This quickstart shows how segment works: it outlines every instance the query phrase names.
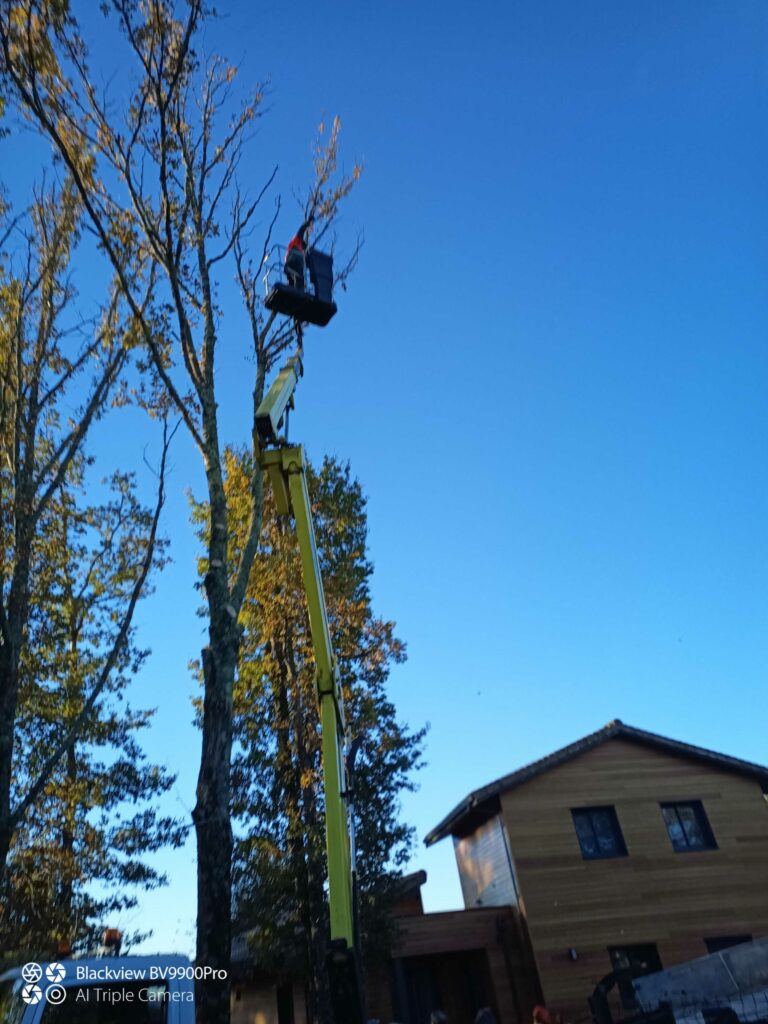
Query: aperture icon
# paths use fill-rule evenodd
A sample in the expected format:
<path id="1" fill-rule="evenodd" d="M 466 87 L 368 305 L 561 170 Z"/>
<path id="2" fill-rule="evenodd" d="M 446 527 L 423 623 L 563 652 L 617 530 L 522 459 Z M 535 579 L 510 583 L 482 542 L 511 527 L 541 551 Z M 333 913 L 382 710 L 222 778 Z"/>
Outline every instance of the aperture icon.
<path id="1" fill-rule="evenodd" d="M 29 983 L 36 983 L 42 978 L 42 968 L 37 962 L 28 962 L 22 967 L 21 972 L 22 978 Z"/>
<path id="2" fill-rule="evenodd" d="M 24 1002 L 29 1005 L 37 1005 L 41 1000 L 42 996 L 42 992 L 39 986 L 33 983 L 29 983 L 24 985 L 21 991 L 21 997 Z"/>
<path id="3" fill-rule="evenodd" d="M 45 972 L 47 980 L 52 983 L 57 984 L 63 980 L 66 972 L 64 967 L 61 963 L 55 962 L 47 965 Z"/>
<path id="4" fill-rule="evenodd" d="M 64 965 L 58 962 L 51 962 L 45 969 L 45 975 L 48 981 L 52 983 L 44 991 L 39 984 L 43 976 L 43 968 L 37 962 L 28 962 L 21 968 L 21 974 L 24 984 L 20 992 L 23 1002 L 29 1005 L 38 1005 L 45 995 L 46 1001 L 54 1005 L 60 1005 L 66 998 L 66 989 L 59 983 L 65 978 L 66 972 Z"/>

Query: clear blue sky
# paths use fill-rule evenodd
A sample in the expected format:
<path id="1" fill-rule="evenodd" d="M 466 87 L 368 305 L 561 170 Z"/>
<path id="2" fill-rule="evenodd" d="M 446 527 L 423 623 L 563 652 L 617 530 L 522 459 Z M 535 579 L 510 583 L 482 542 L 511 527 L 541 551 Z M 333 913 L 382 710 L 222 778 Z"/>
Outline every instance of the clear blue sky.
<path id="1" fill-rule="evenodd" d="M 368 496 L 376 610 L 396 620 L 410 657 L 390 681 L 401 716 L 415 727 L 431 723 L 419 792 L 404 800 L 404 813 L 422 836 L 467 792 L 618 717 L 634 725 L 764 763 L 768 580 L 766 453 L 768 209 L 768 9 L 761 0 L 548 2 L 251 5 L 221 0 L 222 19 L 207 40 L 241 61 L 243 79 L 271 76 L 270 108 L 253 148 L 254 186 L 275 161 L 285 197 L 306 179 L 313 126 L 323 114 L 343 117 L 345 157 L 365 160 L 365 175 L 343 218 L 342 237 L 366 230 L 362 261 L 332 325 L 307 337 L 307 368 L 291 429 L 316 458 L 328 451 L 351 460 Z M 195 548 L 183 488 L 201 486 L 196 454 L 179 442 L 166 521 L 175 560 L 141 614 L 142 636 L 155 650 L 134 697 L 160 709 L 148 749 L 180 772 L 172 806 L 192 808 L 199 747 L 187 700 L 195 690 L 186 668 L 203 641 L 193 590 Z M 194 843 L 163 860 L 174 882 L 123 924 L 155 926 L 150 948 L 190 949 L 194 911 Z M 233 313 L 222 351 L 220 375 L 227 439 L 245 438 L 248 409 L 244 336 Z M 446 841 L 412 861 L 430 873 L 425 895 L 428 910 L 461 905 L 452 849 Z M 109 446 L 139 464 L 134 436 L 117 441 L 112 425 Z"/>

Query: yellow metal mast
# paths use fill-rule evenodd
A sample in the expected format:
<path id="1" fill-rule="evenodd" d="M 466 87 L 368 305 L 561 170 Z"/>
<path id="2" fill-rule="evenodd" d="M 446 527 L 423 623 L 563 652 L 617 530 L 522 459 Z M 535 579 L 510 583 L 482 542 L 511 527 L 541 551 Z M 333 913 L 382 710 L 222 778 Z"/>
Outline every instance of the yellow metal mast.
<path id="1" fill-rule="evenodd" d="M 348 737 L 338 667 L 333 651 L 307 483 L 305 454 L 302 446 L 289 446 L 278 432 L 293 404 L 293 393 L 303 370 L 300 350 L 281 370 L 257 411 L 256 426 L 262 449 L 259 462 L 271 482 L 278 514 L 294 517 L 302 568 L 316 668 L 316 682 L 321 728 L 321 747 L 324 793 L 331 939 L 331 991 L 337 1024 L 358 1024 L 363 1015 L 355 959 L 355 935 L 353 841 L 350 801 L 352 781 L 348 778 L 346 753 Z"/>

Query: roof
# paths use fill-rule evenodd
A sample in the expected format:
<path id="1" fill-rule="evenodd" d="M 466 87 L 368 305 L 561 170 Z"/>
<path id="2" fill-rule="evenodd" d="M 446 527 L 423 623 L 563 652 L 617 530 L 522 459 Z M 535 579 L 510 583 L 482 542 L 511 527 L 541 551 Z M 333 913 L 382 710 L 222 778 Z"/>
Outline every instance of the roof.
<path id="1" fill-rule="evenodd" d="M 410 894 L 415 891 L 418 892 L 427 880 L 427 872 L 423 870 L 419 870 L 410 874 L 396 877 L 393 882 L 394 891 L 397 897 L 402 898 Z"/>
<path id="2" fill-rule="evenodd" d="M 260 960 L 256 945 L 259 935 L 259 928 L 251 928 L 233 935 L 231 945 L 231 958 L 233 966 L 237 966 L 240 975 L 247 969 L 260 969 Z M 392 892 L 396 901 L 404 899 L 414 893 L 419 893 L 421 888 L 427 882 L 427 871 L 419 870 L 408 874 L 396 876 L 392 879 Z"/>
<path id="3" fill-rule="evenodd" d="M 425 845 L 429 846 L 451 834 L 461 831 L 499 811 L 500 795 L 610 740 L 625 739 L 689 758 L 755 779 L 768 789 L 768 767 L 763 766 L 636 728 L 615 719 L 600 729 L 575 742 L 496 780 L 488 785 L 472 792 L 425 836 Z"/>

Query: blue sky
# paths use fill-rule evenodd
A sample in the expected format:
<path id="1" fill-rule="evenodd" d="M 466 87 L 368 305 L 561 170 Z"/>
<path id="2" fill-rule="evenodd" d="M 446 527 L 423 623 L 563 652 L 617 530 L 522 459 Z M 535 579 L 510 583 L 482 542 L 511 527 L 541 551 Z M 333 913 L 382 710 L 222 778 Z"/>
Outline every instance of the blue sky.
<path id="1" fill-rule="evenodd" d="M 222 18 L 205 40 L 240 61 L 243 82 L 270 76 L 270 108 L 253 143 L 253 186 L 278 162 L 286 239 L 295 228 L 290 191 L 307 180 L 312 132 L 321 115 L 343 117 L 345 159 L 364 159 L 365 172 L 339 226 L 342 241 L 366 232 L 361 263 L 330 327 L 307 335 L 306 364 L 291 432 L 318 459 L 327 451 L 349 459 L 368 496 L 376 610 L 396 620 L 410 659 L 392 674 L 391 691 L 402 717 L 414 727 L 430 722 L 426 767 L 402 809 L 421 837 L 467 792 L 618 717 L 634 725 L 765 763 L 765 732 L 768 578 L 766 454 L 768 167 L 768 10 L 762 2 L 540 2 L 359 5 L 348 2 L 271 7 L 222 1 Z M 159 707 L 146 747 L 180 773 L 171 806 L 191 809 L 200 748 L 188 701 L 195 689 L 186 667 L 204 641 L 193 590 L 195 545 L 184 489 L 202 490 L 198 459 L 186 440 L 178 440 L 166 518 L 174 562 L 141 612 L 142 637 L 155 653 L 135 688 L 135 702 Z M 194 844 L 162 859 L 174 881 L 121 923 L 156 929 L 147 949 L 192 949 Z M 248 413 L 247 342 L 234 310 L 222 343 L 219 377 L 226 439 L 245 439 Z M 414 857 L 430 873 L 424 899 L 428 910 L 459 906 L 461 899 L 449 842 Z M 94 437 L 95 454 L 141 465 L 135 426 L 128 413 Z M 227 280 L 221 296 L 237 301 Z"/>

